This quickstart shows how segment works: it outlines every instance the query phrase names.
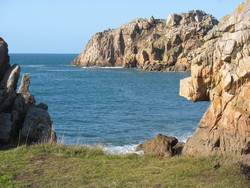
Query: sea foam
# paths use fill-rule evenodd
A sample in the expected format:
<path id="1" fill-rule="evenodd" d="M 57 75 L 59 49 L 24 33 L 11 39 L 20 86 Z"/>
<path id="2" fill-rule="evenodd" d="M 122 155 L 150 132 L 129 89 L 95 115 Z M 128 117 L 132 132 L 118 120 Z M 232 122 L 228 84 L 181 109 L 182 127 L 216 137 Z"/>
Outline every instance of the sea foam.
<path id="1" fill-rule="evenodd" d="M 131 154 L 135 153 L 139 155 L 143 155 L 145 153 L 142 151 L 136 151 L 136 149 L 137 145 L 126 145 L 122 146 L 105 146 L 103 147 L 103 151 L 107 154 Z"/>

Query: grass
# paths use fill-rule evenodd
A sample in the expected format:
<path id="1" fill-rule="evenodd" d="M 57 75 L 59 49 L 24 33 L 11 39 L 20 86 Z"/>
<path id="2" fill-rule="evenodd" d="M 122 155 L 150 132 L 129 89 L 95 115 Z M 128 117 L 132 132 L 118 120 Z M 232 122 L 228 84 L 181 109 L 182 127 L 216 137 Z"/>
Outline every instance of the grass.
<path id="1" fill-rule="evenodd" d="M 242 174 L 239 168 L 236 164 L 236 159 L 232 157 L 225 157 L 213 156 L 205 158 L 199 157 L 191 157 L 181 156 L 170 158 L 160 158 L 152 156 L 139 156 L 134 154 L 126 155 L 105 155 L 99 148 L 92 148 L 56 145 L 37 145 L 35 146 L 23 146 L 13 149 L 0 151 L 0 187 L 160 187 L 249 187 L 250 182 Z M 213 166 L 219 162 L 222 166 L 216 170 Z"/>

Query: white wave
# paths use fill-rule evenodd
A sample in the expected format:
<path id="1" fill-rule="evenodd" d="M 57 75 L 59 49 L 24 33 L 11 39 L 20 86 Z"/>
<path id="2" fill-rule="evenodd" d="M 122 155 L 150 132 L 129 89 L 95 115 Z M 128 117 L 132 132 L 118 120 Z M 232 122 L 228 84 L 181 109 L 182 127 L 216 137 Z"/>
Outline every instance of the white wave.
<path id="1" fill-rule="evenodd" d="M 21 65 L 22 67 L 31 68 L 38 68 L 45 67 L 45 65 Z"/>
<path id="2" fill-rule="evenodd" d="M 50 69 L 52 70 L 47 70 L 45 71 L 52 72 L 78 72 L 81 70 L 70 70 L 56 69 Z"/>
<path id="3" fill-rule="evenodd" d="M 79 146 L 90 147 L 88 148 L 96 147 L 101 148 L 105 154 L 121 155 L 128 154 L 133 154 L 144 155 L 144 152 L 142 151 L 136 151 L 136 147 L 139 145 L 132 145 L 116 146 L 109 146 L 99 143 L 93 144 L 89 144 L 80 143 L 76 144 Z"/>
<path id="4" fill-rule="evenodd" d="M 181 142 L 182 142 L 186 143 L 189 137 L 190 138 L 193 134 L 193 132 L 189 132 L 181 136 L 177 136 L 176 138 Z"/>
<path id="5" fill-rule="evenodd" d="M 103 146 L 103 151 L 107 154 L 131 154 L 135 153 L 139 155 L 143 155 L 145 153 L 142 151 L 136 151 L 136 149 L 137 145 L 125 145 L 123 146 Z"/>

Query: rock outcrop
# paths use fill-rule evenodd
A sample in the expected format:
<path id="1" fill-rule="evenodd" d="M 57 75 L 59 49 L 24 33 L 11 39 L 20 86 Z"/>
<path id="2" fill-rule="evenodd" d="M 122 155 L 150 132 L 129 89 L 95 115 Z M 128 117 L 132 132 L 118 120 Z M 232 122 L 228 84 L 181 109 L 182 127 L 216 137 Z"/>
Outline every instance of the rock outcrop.
<path id="1" fill-rule="evenodd" d="M 192 51 L 195 49 L 203 45 L 204 41 L 203 39 L 207 32 L 213 28 L 218 22 L 213 16 L 209 15 L 202 11 L 196 10 L 187 12 L 188 13 L 170 15 L 167 19 L 154 19 L 153 17 L 146 19 L 137 19 L 116 29 L 111 29 L 97 33 L 90 39 L 82 53 L 77 58 L 73 60 L 72 64 L 79 66 L 98 66 L 103 67 L 107 66 L 114 67 L 123 67 L 127 68 L 136 67 L 144 70 L 153 71 L 190 71 L 190 62 L 196 54 Z"/>
<path id="2" fill-rule="evenodd" d="M 191 77 L 180 81 L 180 95 L 184 96 L 189 99 L 195 101 L 211 101 L 211 103 L 201 120 L 197 129 L 193 136 L 187 142 L 182 152 L 189 155 L 207 155 L 212 153 L 233 154 L 250 154 L 250 1 L 240 4 L 236 10 L 230 15 L 223 17 L 218 26 L 214 27 L 205 38 L 205 42 L 203 46 L 194 52 L 198 55 L 192 60 L 191 73 Z"/>
<path id="3" fill-rule="evenodd" d="M 20 65 L 15 65 L 11 66 L 9 61 L 8 48 L 7 43 L 0 37 L 0 146 L 11 144 L 19 142 L 31 143 L 56 142 L 56 135 L 52 128 L 52 121 L 50 116 L 47 111 L 48 107 L 44 104 L 40 104 L 36 105 L 35 97 L 29 92 L 30 75 L 24 73 L 22 80 L 20 88 L 19 86 L 18 92 L 16 92 L 19 76 L 20 78 Z"/>
<path id="4" fill-rule="evenodd" d="M 242 172 L 246 177 L 246 179 L 250 180 L 250 158 L 248 157 L 243 157 L 239 163 L 240 168 Z"/>
<path id="5" fill-rule="evenodd" d="M 155 138 L 148 140 L 137 146 L 136 151 L 142 151 L 147 155 L 154 155 L 162 157 L 170 157 L 176 155 L 181 154 L 184 144 L 185 143 L 179 142 L 178 143 L 178 139 L 174 137 L 170 137 L 160 134 L 158 134 Z"/>

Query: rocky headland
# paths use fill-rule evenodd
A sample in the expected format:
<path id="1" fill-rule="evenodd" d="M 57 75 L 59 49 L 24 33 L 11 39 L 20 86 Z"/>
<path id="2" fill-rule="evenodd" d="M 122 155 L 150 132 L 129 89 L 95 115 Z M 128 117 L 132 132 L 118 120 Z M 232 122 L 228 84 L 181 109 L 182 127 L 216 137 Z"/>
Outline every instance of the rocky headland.
<path id="1" fill-rule="evenodd" d="M 204 42 L 204 38 L 207 34 L 218 22 L 213 16 L 199 10 L 194 10 L 186 13 L 170 15 L 167 19 L 156 19 L 153 17 L 146 19 L 139 18 L 116 29 L 110 29 L 95 34 L 88 42 L 84 50 L 77 58 L 73 60 L 71 64 L 86 67 L 94 66 L 101 67 L 118 67 L 131 68 L 135 67 L 141 69 L 149 71 L 190 71 L 190 62 L 196 55 L 194 50 L 202 46 Z"/>
<path id="2" fill-rule="evenodd" d="M 23 74 L 21 84 L 17 91 L 17 86 L 20 75 L 20 66 L 15 64 L 11 66 L 10 63 L 10 59 L 8 53 L 8 46 L 6 42 L 0 37 L 0 147 L 6 145 L 22 143 L 37 143 L 52 142 L 56 142 L 56 135 L 52 128 L 52 121 L 50 116 L 48 112 L 48 106 L 43 103 L 36 104 L 34 96 L 30 93 L 29 89 L 30 81 L 30 74 Z"/>
<path id="3" fill-rule="evenodd" d="M 231 15 L 224 16 L 221 20 L 218 26 L 216 26 L 205 36 L 203 45 L 194 52 L 196 55 L 191 64 L 191 77 L 181 80 L 180 85 L 180 95 L 194 101 L 211 101 L 211 103 L 201 120 L 195 133 L 187 142 L 184 147 L 183 153 L 189 155 L 202 155 L 206 156 L 213 153 L 226 154 L 236 154 L 241 155 L 250 153 L 250 2 L 249 0 L 244 3 L 241 3 Z"/>
<path id="4" fill-rule="evenodd" d="M 89 40 L 84 50 L 77 58 L 72 61 L 73 65 L 89 67 L 89 66 L 112 67 L 137 68 L 149 71 L 191 71 L 191 77 L 181 80 L 180 85 L 180 95 L 194 101 L 211 101 L 210 105 L 200 122 L 196 131 L 192 137 L 188 140 L 183 149 L 183 153 L 190 155 L 208 155 L 212 153 L 219 153 L 246 154 L 250 153 L 250 92 L 249 88 L 250 68 L 250 5 L 249 0 L 244 3 L 240 4 L 232 14 L 224 16 L 219 23 L 213 16 L 199 10 L 191 11 L 180 14 L 172 14 L 166 19 L 156 19 L 152 17 L 147 19 L 137 19 L 116 29 L 111 29 L 97 33 Z M 152 145 L 158 145 L 151 143 L 170 143 L 167 141 L 162 141 L 161 137 L 157 136 L 158 141 L 147 142 L 139 146 L 138 149 L 155 153 Z M 160 155 L 172 156 L 173 147 L 167 147 L 163 144 L 166 152 Z"/>

